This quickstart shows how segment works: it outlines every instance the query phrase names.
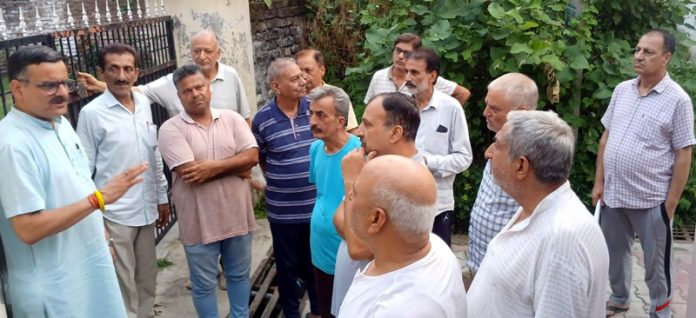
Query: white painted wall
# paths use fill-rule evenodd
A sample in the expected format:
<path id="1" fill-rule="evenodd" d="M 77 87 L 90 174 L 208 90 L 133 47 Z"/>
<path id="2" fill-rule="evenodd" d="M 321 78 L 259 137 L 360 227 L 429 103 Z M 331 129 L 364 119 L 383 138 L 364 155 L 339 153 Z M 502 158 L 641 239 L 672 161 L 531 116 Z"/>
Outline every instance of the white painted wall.
<path id="1" fill-rule="evenodd" d="M 217 34 L 222 53 L 221 62 L 233 66 L 239 74 L 243 83 L 251 112 L 255 113 L 257 108 L 253 56 L 252 38 L 248 0 L 165 0 L 165 8 L 166 14 L 173 16 L 175 20 L 175 39 L 178 65 L 192 63 L 190 52 L 190 39 L 197 31 L 207 28 L 213 31 Z"/>

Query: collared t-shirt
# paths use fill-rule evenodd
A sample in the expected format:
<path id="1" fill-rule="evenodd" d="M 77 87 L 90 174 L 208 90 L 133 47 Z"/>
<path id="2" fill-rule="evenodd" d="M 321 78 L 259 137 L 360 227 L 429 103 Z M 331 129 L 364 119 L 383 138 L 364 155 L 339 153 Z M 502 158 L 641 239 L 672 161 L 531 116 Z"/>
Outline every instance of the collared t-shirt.
<path id="1" fill-rule="evenodd" d="M 621 83 L 615 88 L 608 108 L 602 119 L 602 123 L 609 133 L 604 153 L 604 190 L 603 201 L 609 206 L 615 208 L 644 209 L 657 206 L 665 200 L 673 172 L 675 155 L 674 150 L 696 144 L 694 136 L 694 119 L 692 103 L 689 95 L 667 75 L 645 96 L 640 96 L 638 91 L 639 77 Z"/>
<path id="2" fill-rule="evenodd" d="M 336 256 L 341 239 L 337 232 L 333 222 L 334 213 L 342 201 L 345 194 L 344 182 L 341 170 L 341 159 L 354 149 L 361 147 L 361 142 L 359 138 L 353 135 L 349 135 L 349 139 L 343 147 L 335 153 L 329 154 L 324 150 L 325 144 L 322 140 L 316 140 L 310 147 L 310 163 L 309 182 L 316 184 L 317 192 L 317 197 L 312 214 L 310 229 L 310 241 L 312 264 L 327 274 L 333 275 L 335 270 Z"/>
<path id="3" fill-rule="evenodd" d="M 101 212 L 95 211 L 64 231 L 47 237 L 32 245 L 28 245 L 19 239 L 11 223 L 13 217 L 37 211 L 41 213 L 56 213 L 46 211 L 69 205 L 87 198 L 96 188 L 92 181 L 87 160 L 79 140 L 67 119 L 61 117 L 51 123 L 33 117 L 14 107 L 0 123 L 0 174 L 3 178 L 0 182 L 0 231 L 8 267 L 9 302 L 12 306 L 14 317 L 126 317 L 125 309 L 114 268 L 105 239 L 104 228 Z"/>
<path id="4" fill-rule="evenodd" d="M 468 317 L 488 317 L 492 318 L 561 317 L 573 318 L 604 317 L 609 259 L 607 247 L 601 229 L 567 182 L 543 199 L 528 218 L 515 224 L 521 215 L 522 208 L 488 245 L 488 250 L 468 292 L 469 308 Z"/>
<path id="5" fill-rule="evenodd" d="M 456 99 L 434 89 L 430 103 L 420 111 L 421 119 L 416 138 L 416 145 L 428 167 L 435 179 L 437 187 L 437 206 L 438 212 L 454 210 L 453 182 L 457 174 L 462 172 L 468 168 L 473 159 L 466 120 L 463 109 Z"/>
<path id="6" fill-rule="evenodd" d="M 410 95 L 408 88 L 403 84 L 399 87 L 397 87 L 392 78 L 391 72 L 392 66 L 377 71 L 373 76 L 369 85 L 364 101 L 366 105 L 373 97 L 383 93 L 396 92 L 402 92 Z M 438 77 L 434 86 L 435 89 L 448 95 L 452 95 L 458 85 L 454 82 L 448 80 L 441 77 Z"/>
<path id="7" fill-rule="evenodd" d="M 157 144 L 157 126 L 153 123 L 149 99 L 142 94 L 133 92 L 135 106 L 133 114 L 113 96 L 107 89 L 103 94 L 85 106 L 80 112 L 77 129 L 77 133 L 80 138 L 90 165 L 90 171 L 94 173 L 94 181 L 98 188 L 103 187 L 115 176 L 132 167 L 147 161 L 149 168 L 142 174 L 143 182 L 133 185 L 118 201 L 107 205 L 104 217 L 116 223 L 131 226 L 142 226 L 151 224 L 158 219 L 157 205 L 167 203 L 167 181 L 163 173 L 163 165 Z"/>
<path id="8" fill-rule="evenodd" d="M 206 128 L 196 123 L 185 111 L 165 122 L 159 130 L 159 144 L 164 160 L 173 172 L 172 199 L 176 207 L 180 224 L 180 233 L 183 244 L 188 245 L 213 243 L 227 238 L 244 235 L 256 229 L 249 180 L 235 175 L 224 175 L 201 184 L 187 184 L 174 169 L 186 163 L 203 160 L 223 160 L 234 156 L 246 150 L 258 147 L 246 121 L 238 113 L 228 110 L 211 109 L 213 119 L 210 126 Z"/>
<path id="9" fill-rule="evenodd" d="M 480 185 L 475 202 L 470 215 L 469 238 L 469 253 L 468 266 L 473 271 L 477 271 L 485 255 L 489 243 L 509 221 L 519 208 L 519 204 L 511 197 L 500 188 L 492 174 L 490 160 L 487 160 Z"/>
<path id="10" fill-rule="evenodd" d="M 467 299 L 461 274 L 461 270 L 458 260 L 449 247 L 436 235 L 430 234 L 431 249 L 425 257 L 400 269 L 377 276 L 370 276 L 366 274 L 369 268 L 374 265 L 374 261 L 370 262 L 363 271 L 357 271 L 339 312 L 338 318 L 367 317 L 382 318 L 401 317 L 410 318 L 431 317 L 454 318 L 467 317 Z M 487 316 L 468 316 L 469 317 L 489 317 Z M 509 317 L 518 317 L 513 315 Z"/>
<path id="11" fill-rule="evenodd" d="M 260 162 L 265 169 L 264 174 L 267 183 L 265 199 L 268 210 L 268 218 L 270 222 L 291 224 L 292 223 L 309 223 L 316 198 L 316 186 L 309 182 L 309 147 L 315 139 L 310 129 L 309 118 L 309 102 L 305 97 L 299 101 L 297 114 L 294 118 L 290 118 L 281 111 L 273 98 L 255 114 L 252 124 L 252 131 L 259 146 Z"/>
<path id="12" fill-rule="evenodd" d="M 218 71 L 215 77 L 210 83 L 211 91 L 211 99 L 210 103 L 212 108 L 233 110 L 238 113 L 244 118 L 249 118 L 250 115 L 248 101 L 240 77 L 233 67 L 218 62 Z M 171 118 L 183 111 L 183 106 L 177 94 L 177 90 L 173 80 L 173 75 L 169 74 L 147 84 L 137 86 L 140 91 L 153 101 L 163 106 L 167 111 Z"/>

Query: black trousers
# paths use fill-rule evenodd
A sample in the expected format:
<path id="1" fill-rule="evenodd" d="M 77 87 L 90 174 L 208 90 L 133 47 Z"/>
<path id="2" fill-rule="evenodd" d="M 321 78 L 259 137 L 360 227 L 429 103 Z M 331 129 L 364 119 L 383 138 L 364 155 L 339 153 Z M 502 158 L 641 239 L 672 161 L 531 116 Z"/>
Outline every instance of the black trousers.
<path id="1" fill-rule="evenodd" d="M 449 246 L 451 246 L 451 234 L 453 211 L 452 210 L 448 211 L 445 211 L 439 214 L 435 217 L 432 232 L 437 235 Z"/>
<path id="2" fill-rule="evenodd" d="M 319 315 L 319 310 L 310 251 L 310 223 L 288 224 L 270 222 L 271 231 L 277 272 L 276 280 L 279 288 L 279 302 L 286 318 L 300 318 L 299 303 L 306 287 L 312 314 Z"/>

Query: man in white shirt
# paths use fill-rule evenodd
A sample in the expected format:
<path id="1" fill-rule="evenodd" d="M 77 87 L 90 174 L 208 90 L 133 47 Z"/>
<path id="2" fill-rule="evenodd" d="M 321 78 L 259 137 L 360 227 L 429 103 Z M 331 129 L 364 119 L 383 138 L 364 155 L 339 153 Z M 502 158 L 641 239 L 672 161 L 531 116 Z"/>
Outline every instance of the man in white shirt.
<path id="1" fill-rule="evenodd" d="M 417 35 L 410 33 L 401 33 L 395 40 L 392 55 L 393 65 L 375 72 L 370 82 L 368 90 L 364 99 L 365 105 L 374 97 L 380 94 L 388 92 L 395 92 L 410 93 L 405 85 L 406 81 L 406 71 L 405 64 L 408 57 L 413 51 L 419 49 L 422 44 L 421 38 Z M 439 77 L 434 88 L 440 91 L 455 98 L 463 106 L 470 96 L 469 90 L 452 81 Z"/>
<path id="2" fill-rule="evenodd" d="M 236 70 L 232 67 L 219 62 L 222 51 L 218 44 L 216 36 L 212 31 L 205 29 L 192 36 L 191 41 L 191 55 L 193 60 L 210 82 L 212 92 L 211 107 L 218 109 L 230 109 L 238 113 L 250 124 L 250 115 L 248 101 L 240 78 Z M 156 80 L 146 84 L 140 85 L 136 88 L 154 102 L 159 104 L 166 109 L 171 118 L 183 111 L 183 107 L 178 97 L 171 73 Z M 78 73 L 78 80 L 87 90 L 101 92 L 106 89 L 104 83 L 97 80 L 88 73 Z"/>
<path id="3" fill-rule="evenodd" d="M 459 264 L 455 256 L 439 237 L 430 233 L 431 224 L 436 212 L 436 183 L 429 171 L 422 165 L 406 157 L 393 155 L 384 155 L 367 162 L 354 183 L 352 191 L 346 199 L 346 216 L 353 232 L 366 243 L 374 254 L 374 260 L 363 270 L 357 273 L 341 307 L 338 317 L 466 317 L 466 297 Z"/>
<path id="4" fill-rule="evenodd" d="M 416 137 L 416 145 L 421 154 L 426 165 L 433 175 L 437 183 L 438 196 L 437 205 L 438 214 L 435 218 L 432 231 L 443 239 L 449 247 L 451 240 L 451 220 L 453 216 L 454 204 L 453 184 L 457 174 L 462 172 L 468 168 L 473 159 L 466 120 L 463 109 L 455 99 L 435 89 L 435 85 L 439 81 L 440 63 L 437 53 L 429 48 L 421 48 L 411 53 L 406 61 L 405 67 L 407 72 L 405 86 L 414 97 L 419 108 L 421 120 Z"/>
<path id="5" fill-rule="evenodd" d="M 144 181 L 130 189 L 122 198 L 106 206 L 104 221 L 106 229 L 111 235 L 116 256 L 114 263 L 126 309 L 129 317 L 154 317 L 153 310 L 156 280 L 155 221 L 165 222 L 169 214 L 167 191 L 168 186 L 163 171 L 163 165 L 157 145 L 157 127 L 152 122 L 150 102 L 145 96 L 131 90 L 138 77 L 138 56 L 136 50 L 126 44 L 116 43 L 103 47 L 99 55 L 100 72 L 108 87 L 104 93 L 85 106 L 80 112 L 77 131 L 88 159 L 90 170 L 98 187 L 104 186 L 108 181 L 126 168 L 146 161 L 150 167 L 143 175 Z"/>
<path id="6" fill-rule="evenodd" d="M 507 121 L 496 135 L 496 141 L 486 150 L 486 157 L 491 161 L 493 176 L 502 189 L 519 203 L 521 207 L 499 234 L 489 243 L 487 252 L 469 290 L 469 316 L 490 318 L 559 317 L 569 318 L 604 317 L 604 304 L 609 261 L 607 247 L 599 226 L 571 188 L 568 181 L 574 152 L 575 138 L 569 125 L 552 112 L 532 111 L 511 111 L 507 117 Z"/>

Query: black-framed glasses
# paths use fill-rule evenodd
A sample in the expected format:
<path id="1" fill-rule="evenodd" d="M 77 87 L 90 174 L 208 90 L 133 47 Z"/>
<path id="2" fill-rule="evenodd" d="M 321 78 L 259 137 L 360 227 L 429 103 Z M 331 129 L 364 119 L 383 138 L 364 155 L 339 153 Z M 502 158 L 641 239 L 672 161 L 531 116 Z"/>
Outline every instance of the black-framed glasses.
<path id="1" fill-rule="evenodd" d="M 411 55 L 412 51 L 406 50 L 404 50 L 398 47 L 394 47 L 394 52 L 395 52 L 397 56 L 401 54 L 403 54 L 405 58 L 407 58 Z"/>
<path id="2" fill-rule="evenodd" d="M 64 81 L 48 81 L 39 83 L 35 83 L 26 79 L 16 79 L 22 82 L 31 84 L 37 87 L 49 95 L 55 95 L 61 85 L 65 86 L 69 93 L 75 92 L 78 87 L 78 82 L 72 79 L 68 79 Z"/>

